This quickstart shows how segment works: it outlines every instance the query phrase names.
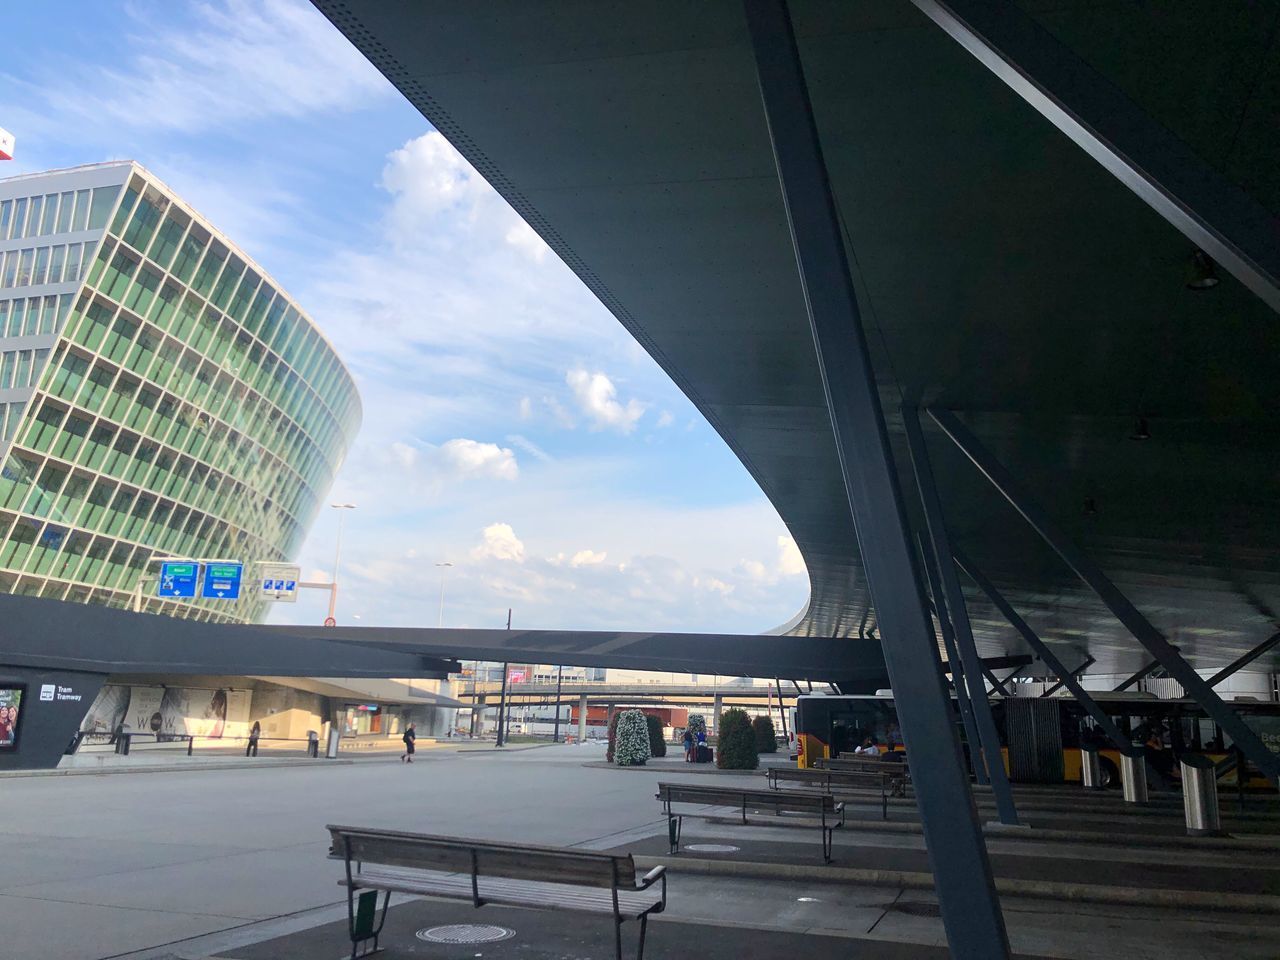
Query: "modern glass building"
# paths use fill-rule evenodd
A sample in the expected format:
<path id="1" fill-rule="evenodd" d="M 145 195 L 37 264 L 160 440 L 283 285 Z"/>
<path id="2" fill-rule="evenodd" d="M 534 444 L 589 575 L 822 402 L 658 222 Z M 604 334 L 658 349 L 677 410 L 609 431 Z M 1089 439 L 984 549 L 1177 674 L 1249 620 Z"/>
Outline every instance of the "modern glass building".
<path id="1" fill-rule="evenodd" d="M 143 167 L 127 160 L 0 180 L 0 419 L 4 448 L 0 490 L 0 591 L 124 607 L 214 621 L 261 620 L 266 606 L 249 587 L 257 561 L 284 561 L 295 555 L 361 421 L 361 403 L 348 371 L 307 315 L 261 268 Z M 245 562 L 246 587 L 239 600 L 157 600 L 154 581 L 159 557 Z"/>

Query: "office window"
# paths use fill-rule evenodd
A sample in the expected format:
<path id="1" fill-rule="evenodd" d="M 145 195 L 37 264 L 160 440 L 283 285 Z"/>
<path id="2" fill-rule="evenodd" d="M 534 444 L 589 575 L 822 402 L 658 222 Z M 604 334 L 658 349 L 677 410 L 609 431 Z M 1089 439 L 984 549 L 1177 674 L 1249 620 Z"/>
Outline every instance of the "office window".
<path id="1" fill-rule="evenodd" d="M 22 236 L 27 237 L 33 237 L 38 236 L 43 205 L 43 196 L 35 196 L 30 199 L 29 213 L 27 227 Z"/>
<path id="2" fill-rule="evenodd" d="M 92 202 L 88 218 L 88 229 L 99 229 L 105 226 L 111 209 L 119 193 L 119 185 L 96 188 L 93 192 Z"/>
<path id="3" fill-rule="evenodd" d="M 50 295 L 43 298 L 43 303 L 37 329 L 38 334 L 51 334 L 56 332 L 57 318 L 58 297 Z"/>
<path id="4" fill-rule="evenodd" d="M 50 194 L 45 196 L 44 201 L 44 210 L 41 225 L 40 233 L 43 235 L 50 235 L 54 233 L 55 227 L 58 198 L 58 194 Z"/>
<path id="5" fill-rule="evenodd" d="M 81 251 L 82 245 L 78 243 L 71 243 L 67 248 L 65 270 L 63 279 L 68 282 L 78 281 L 81 276 Z"/>
<path id="6" fill-rule="evenodd" d="M 10 239 L 23 237 L 25 229 L 27 210 L 27 198 L 17 198 L 14 203 L 12 228 L 8 236 Z"/>
<path id="7" fill-rule="evenodd" d="M 72 227 L 73 231 L 81 231 L 86 229 L 89 215 L 90 195 L 90 190 L 81 190 L 76 192 L 75 205 Z"/>
<path id="8" fill-rule="evenodd" d="M 13 213 L 13 200 L 0 201 L 0 240 L 8 239 L 8 233 L 12 219 Z"/>
<path id="9" fill-rule="evenodd" d="M 40 247 L 36 251 L 34 266 L 31 282 L 34 285 L 45 283 L 48 272 L 50 247 Z"/>
<path id="10" fill-rule="evenodd" d="M 59 283 L 62 281 L 64 262 L 66 254 L 66 247 L 62 245 L 58 245 L 50 248 L 49 264 L 47 282 L 52 283 Z"/>
<path id="11" fill-rule="evenodd" d="M 21 251 L 17 270 L 16 283 L 19 286 L 24 286 L 30 284 L 34 263 L 34 248 L 28 248 Z"/>
<path id="12" fill-rule="evenodd" d="M 3 253 L 3 263 L 2 274 L 0 274 L 0 286 L 7 288 L 12 288 L 15 284 L 19 252 L 15 250 Z"/>
<path id="13" fill-rule="evenodd" d="M 56 229 L 56 233 L 65 233 L 70 231 L 74 206 L 74 193 L 70 191 L 61 194 Z"/>

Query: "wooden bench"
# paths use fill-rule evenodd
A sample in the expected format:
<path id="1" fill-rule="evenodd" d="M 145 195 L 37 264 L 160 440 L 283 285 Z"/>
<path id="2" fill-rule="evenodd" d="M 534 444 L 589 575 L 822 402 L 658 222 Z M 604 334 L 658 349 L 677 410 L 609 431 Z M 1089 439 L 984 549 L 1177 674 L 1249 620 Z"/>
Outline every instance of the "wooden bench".
<path id="1" fill-rule="evenodd" d="M 894 775 L 886 771 L 864 772 L 859 770 L 784 768 L 776 767 L 766 770 L 769 786 L 775 790 L 781 789 L 781 783 L 795 783 L 805 787 L 819 788 L 830 795 L 841 790 L 868 789 L 879 791 L 882 808 L 882 819 L 887 820 L 888 799 L 893 789 Z"/>
<path id="2" fill-rule="evenodd" d="M 328 825 L 332 840 L 331 856 L 344 862 L 345 878 L 338 882 L 347 888 L 352 958 L 356 958 L 361 945 L 371 940 L 376 952 L 392 892 L 470 901 L 477 908 L 490 903 L 531 908 L 600 914 L 614 917 L 616 958 L 622 960 L 622 922 L 637 919 L 640 924 L 637 960 L 643 957 L 648 915 L 664 911 L 667 897 L 666 868 L 660 865 L 638 879 L 633 857 L 590 851 L 430 835 L 376 829 Z M 384 893 L 380 920 L 374 925 L 379 890 Z"/>
<path id="3" fill-rule="evenodd" d="M 659 783 L 656 798 L 661 802 L 668 821 L 670 852 L 678 855 L 683 818 L 687 816 L 705 819 L 720 819 L 740 813 L 743 825 L 748 824 L 748 812 L 769 812 L 776 816 L 793 813 L 814 815 L 821 832 L 824 861 L 830 863 L 834 828 L 844 824 L 844 806 L 828 793 L 810 794 L 772 790 L 668 783 Z M 694 804 L 711 808 L 707 810 L 675 812 L 674 804 Z"/>
<path id="4" fill-rule="evenodd" d="M 885 755 L 878 757 L 870 757 L 845 755 L 835 758 L 818 758 L 813 765 L 818 769 L 877 773 L 884 772 L 891 774 L 891 795 L 897 797 L 905 797 L 907 788 L 911 779 L 908 765 L 904 755 L 891 753 L 890 757 L 902 756 L 904 759 L 884 759 Z"/>

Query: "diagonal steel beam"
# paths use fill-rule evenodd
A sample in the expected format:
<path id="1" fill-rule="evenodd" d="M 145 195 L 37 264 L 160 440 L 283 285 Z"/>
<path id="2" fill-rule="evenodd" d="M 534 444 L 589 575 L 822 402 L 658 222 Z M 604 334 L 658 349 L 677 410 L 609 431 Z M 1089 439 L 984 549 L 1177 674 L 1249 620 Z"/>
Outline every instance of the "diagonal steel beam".
<path id="1" fill-rule="evenodd" d="M 989 781 L 984 764 L 980 761 L 979 750 L 981 742 L 979 738 L 966 685 L 963 678 L 963 669 L 955 643 L 953 628 L 950 622 L 938 575 L 928 547 L 922 536 L 920 542 L 920 554 L 934 608 L 939 624 L 948 660 L 945 666 L 949 671 L 969 749 L 970 765 L 978 785 L 987 785 Z M 988 672 L 984 664 L 983 671 Z"/>
<path id="2" fill-rule="evenodd" d="M 903 404 L 902 413 L 909 452 L 934 557 L 963 669 L 963 682 L 967 688 L 982 749 L 982 754 L 1001 823 L 1016 826 L 1019 822 L 1006 771 L 998 733 L 995 725 L 963 595 L 957 575 L 947 528 L 920 424 L 918 407 L 913 404 Z"/>
<path id="3" fill-rule="evenodd" d="M 1275 647 L 1280 644 L 1280 632 L 1278 632 L 1221 670 L 1207 681 L 1209 687 L 1214 687 L 1225 680 Z"/>
<path id="4" fill-rule="evenodd" d="M 1069 690 L 1108 737 L 1122 750 L 1128 749 L 1130 741 L 1060 661 L 1053 652 L 1030 627 L 995 586 L 967 556 L 957 550 L 955 554 L 955 562 L 979 588 L 1049 668 Z"/>
<path id="5" fill-rule="evenodd" d="M 1070 672 L 1070 676 L 1077 678 L 1090 666 L 1096 662 L 1096 658 L 1090 655 L 1085 660 Z M 1039 695 L 1043 698 L 1050 697 L 1066 684 L 1061 675 L 1059 675 L 1059 681 Z"/>
<path id="6" fill-rule="evenodd" d="M 926 16 L 1136 195 L 1276 311 L 1280 310 L 1280 223 L 1263 205 L 1204 161 L 1183 142 L 1010 0 L 911 0 Z"/>
<path id="7" fill-rule="evenodd" d="M 1257 735 L 1230 706 L 1225 703 L 1154 625 L 1150 623 L 1104 573 L 1026 494 L 1012 476 L 950 411 L 930 409 L 931 417 L 1014 508 L 1082 581 L 1094 591 L 1107 607 L 1148 652 L 1235 742 L 1272 783 L 1280 784 L 1280 755 L 1271 752 Z"/>
<path id="8" fill-rule="evenodd" d="M 978 815 L 943 683 L 936 639 L 927 612 L 878 388 L 852 282 L 842 233 L 788 7 L 785 0 L 742 0 L 769 135 L 842 477 L 875 613 L 904 738 L 909 753 L 925 842 L 952 957 L 962 960 L 998 960 L 1009 957 L 1010 948 Z"/>
<path id="9" fill-rule="evenodd" d="M 1012 696 L 1011 692 L 1004 686 L 1004 682 L 995 676 L 992 670 L 984 665 L 983 672 L 985 679 L 992 684 L 993 688 L 1006 698 Z"/>
<path id="10" fill-rule="evenodd" d="M 1130 676 L 1120 684 L 1114 688 L 1113 692 L 1122 692 L 1132 687 L 1142 680 L 1150 676 L 1162 668 L 1159 660 L 1153 660 Z"/>

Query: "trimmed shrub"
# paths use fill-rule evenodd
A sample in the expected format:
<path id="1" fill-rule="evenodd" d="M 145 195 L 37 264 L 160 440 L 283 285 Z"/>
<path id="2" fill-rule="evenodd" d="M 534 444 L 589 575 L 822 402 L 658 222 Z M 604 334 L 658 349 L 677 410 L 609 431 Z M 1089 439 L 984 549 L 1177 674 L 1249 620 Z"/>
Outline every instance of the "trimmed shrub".
<path id="1" fill-rule="evenodd" d="M 753 719 L 752 723 L 758 753 L 777 753 L 777 743 L 774 725 L 770 716 L 758 716 Z"/>
<path id="2" fill-rule="evenodd" d="M 618 716 L 614 762 L 619 766 L 644 765 L 650 756 L 648 723 L 642 711 L 634 709 L 619 712 Z"/>
<path id="3" fill-rule="evenodd" d="M 697 713 L 689 713 L 687 720 L 687 730 L 696 737 L 697 732 L 706 733 L 707 727 L 704 715 Z"/>
<path id="4" fill-rule="evenodd" d="M 662 757 L 666 755 L 667 746 L 664 736 L 664 730 L 661 718 L 651 714 L 646 714 L 650 752 L 651 757 Z"/>
<path id="5" fill-rule="evenodd" d="M 611 763 L 615 760 L 617 729 L 620 712 L 615 710 L 609 719 L 607 730 L 607 749 L 606 758 L 607 762 Z"/>
<path id="6" fill-rule="evenodd" d="M 756 736 L 750 719 L 744 710 L 737 708 L 729 708 L 724 711 L 721 716 L 716 755 L 717 766 L 723 769 L 739 769 L 752 770 L 758 768 L 758 754 L 756 746 Z"/>

